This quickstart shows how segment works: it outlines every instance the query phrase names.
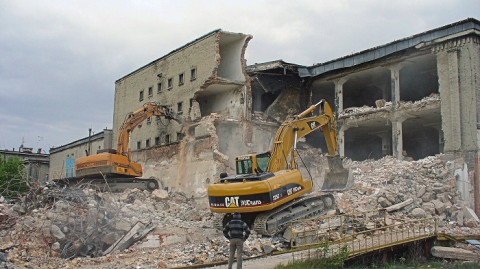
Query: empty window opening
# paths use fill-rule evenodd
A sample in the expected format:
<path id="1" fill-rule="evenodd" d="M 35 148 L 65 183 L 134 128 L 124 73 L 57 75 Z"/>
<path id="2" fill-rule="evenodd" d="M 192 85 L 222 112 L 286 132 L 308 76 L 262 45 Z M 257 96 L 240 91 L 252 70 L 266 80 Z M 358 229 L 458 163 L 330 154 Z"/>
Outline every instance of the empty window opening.
<path id="1" fill-rule="evenodd" d="M 183 134 L 181 133 L 176 133 L 177 137 L 177 141 L 181 141 L 183 138 Z"/>
<path id="2" fill-rule="evenodd" d="M 160 145 L 160 137 L 155 137 L 155 145 Z"/>
<path id="3" fill-rule="evenodd" d="M 167 81 L 167 83 L 168 89 L 172 89 L 173 87 L 173 78 L 169 78 Z"/>
<path id="4" fill-rule="evenodd" d="M 147 118 L 147 122 L 146 120 L 147 124 L 151 124 L 151 117 Z"/>
<path id="5" fill-rule="evenodd" d="M 182 113 L 183 109 L 183 102 L 178 102 L 177 105 L 177 113 L 180 113 L 178 114 Z"/>
<path id="6" fill-rule="evenodd" d="M 149 148 L 150 146 L 150 139 L 147 139 L 146 142 L 146 148 Z"/>
<path id="7" fill-rule="evenodd" d="M 149 87 L 148 90 L 148 95 L 149 97 L 153 96 L 153 87 Z"/>
<path id="8" fill-rule="evenodd" d="M 170 143 L 170 135 L 165 135 L 165 143 L 168 144 Z"/>
<path id="9" fill-rule="evenodd" d="M 137 141 L 137 149 L 141 149 L 141 141 Z"/>
<path id="10" fill-rule="evenodd" d="M 142 89 L 139 93 L 139 101 L 143 101 L 144 99 L 144 92 Z"/>
<path id="11" fill-rule="evenodd" d="M 195 99 L 192 98 L 190 99 L 189 100 L 189 108 L 192 108 L 193 104 L 193 100 Z"/>
<path id="12" fill-rule="evenodd" d="M 160 82 L 158 83 L 157 84 L 157 93 L 163 92 L 162 91 L 162 83 Z"/>
<path id="13" fill-rule="evenodd" d="M 182 74 L 179 74 L 179 80 L 178 84 L 181 85 L 185 84 L 184 83 L 184 73 L 180 73 Z"/>
<path id="14" fill-rule="evenodd" d="M 413 160 L 417 160 L 425 158 L 429 156 L 433 156 L 440 153 L 442 149 L 440 145 L 443 141 L 440 141 L 439 131 L 432 127 L 431 119 L 423 118 L 425 119 L 420 118 L 418 119 L 410 119 L 403 122 L 403 149 L 402 153 L 404 158 L 412 158 Z M 441 121 L 438 121 L 438 125 L 441 126 Z"/>
<path id="15" fill-rule="evenodd" d="M 196 67 L 192 67 L 190 71 L 190 80 L 192 81 L 196 79 L 197 75 L 197 71 Z"/>
<path id="16" fill-rule="evenodd" d="M 357 130 L 357 128 L 353 128 L 352 130 L 347 130 L 345 133 L 345 156 L 355 161 L 361 161 L 369 159 L 373 159 L 377 160 L 383 158 L 382 144 L 382 140 L 379 136 L 371 134 Z"/>
<path id="17" fill-rule="evenodd" d="M 406 66 L 401 69 L 399 74 L 400 96 L 400 101 L 408 101 L 415 102 L 433 94 L 437 94 L 439 88 L 436 58 L 434 55 L 421 56 L 423 57 L 414 58 L 411 60 L 412 64 Z"/>

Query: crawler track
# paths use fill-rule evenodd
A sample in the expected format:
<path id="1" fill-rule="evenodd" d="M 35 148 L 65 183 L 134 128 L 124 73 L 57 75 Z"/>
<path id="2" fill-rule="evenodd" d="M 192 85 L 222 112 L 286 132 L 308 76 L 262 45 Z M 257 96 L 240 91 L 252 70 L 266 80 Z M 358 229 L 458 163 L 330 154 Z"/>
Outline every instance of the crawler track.
<path id="1" fill-rule="evenodd" d="M 326 214 L 329 210 L 334 209 L 335 204 L 333 194 L 323 194 L 321 195 L 317 195 L 305 197 L 302 197 L 291 202 L 285 204 L 273 210 L 259 214 L 254 221 L 253 229 L 260 234 L 268 236 L 272 236 L 286 229 L 292 220 L 311 218 Z"/>
<path id="2" fill-rule="evenodd" d="M 148 179 L 130 178 L 110 178 L 106 179 L 102 178 L 66 178 L 54 180 L 54 183 L 63 186 L 92 187 L 97 188 L 102 191 L 121 192 L 127 189 L 131 189 L 135 188 L 143 190 L 147 190 L 151 191 L 159 188 L 158 182 L 153 178 Z"/>

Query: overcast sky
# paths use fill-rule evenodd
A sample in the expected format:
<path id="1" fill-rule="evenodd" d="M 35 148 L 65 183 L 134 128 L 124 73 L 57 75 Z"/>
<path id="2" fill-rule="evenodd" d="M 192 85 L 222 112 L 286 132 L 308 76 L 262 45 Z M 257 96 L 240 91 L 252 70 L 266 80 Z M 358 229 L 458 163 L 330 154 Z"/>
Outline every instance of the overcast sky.
<path id="1" fill-rule="evenodd" d="M 480 4 L 478 0 L 460 0 L 454 1 L 430 0 L 426 1 L 346 0 L 317 1 L 311 0 L 199 1 L 176 1 L 66 0 L 18 1 L 0 0 L 0 149 L 18 149 L 23 140 L 25 147 L 40 148 L 48 154 L 50 147 L 57 147 L 88 136 L 88 129 L 98 132 L 113 126 L 114 84 L 116 80 L 181 46 L 213 30 L 220 28 L 225 31 L 249 34 L 253 36 L 246 50 L 247 65 L 281 59 L 287 62 L 305 65 L 324 62 L 472 17 L 480 20 Z"/>

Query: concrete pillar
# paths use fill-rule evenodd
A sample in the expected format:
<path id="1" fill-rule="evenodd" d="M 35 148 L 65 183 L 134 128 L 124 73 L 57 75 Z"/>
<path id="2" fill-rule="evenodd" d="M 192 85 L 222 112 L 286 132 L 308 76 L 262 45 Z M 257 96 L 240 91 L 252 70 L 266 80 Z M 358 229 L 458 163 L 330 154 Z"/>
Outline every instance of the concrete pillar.
<path id="1" fill-rule="evenodd" d="M 448 50 L 437 54 L 437 67 L 439 79 L 439 90 L 441 98 L 442 129 L 444 133 L 445 142 L 444 149 L 445 152 L 452 152 L 461 150 L 462 139 L 461 130 L 460 96 L 458 66 L 458 50 Z"/>
<path id="2" fill-rule="evenodd" d="M 340 157 L 345 157 L 345 131 L 350 127 L 346 125 L 342 125 L 339 130 L 337 134 L 337 136 L 338 152 Z"/>
<path id="3" fill-rule="evenodd" d="M 475 171 L 472 178 L 467 181 L 472 182 L 474 201 L 475 205 L 480 204 L 478 165 L 476 158 L 471 158 L 472 153 L 476 156 L 478 156 L 480 141 L 479 131 L 480 127 L 480 37 L 478 35 L 468 35 L 446 41 L 432 46 L 432 51 L 437 57 L 437 69 L 439 80 L 439 89 L 441 100 L 442 129 L 444 134 L 445 141 L 444 152 L 449 153 L 461 152 L 465 159 L 466 163 L 466 170 L 471 171 Z M 480 208 L 476 207 L 476 211 L 480 211 Z"/>
<path id="4" fill-rule="evenodd" d="M 341 113 L 343 110 L 343 85 L 348 79 L 348 77 L 343 77 L 339 79 L 334 81 L 335 87 L 335 105 L 336 111 L 337 113 Z"/>
<path id="5" fill-rule="evenodd" d="M 400 63 L 388 68 L 391 70 L 391 81 L 392 111 L 394 116 L 394 120 L 392 120 L 392 155 L 396 158 L 402 160 L 403 158 L 403 135 L 402 123 L 406 118 L 395 118 L 397 104 L 400 100 L 400 70 L 407 64 L 403 63 Z"/>
<path id="6" fill-rule="evenodd" d="M 392 138 L 391 133 L 390 133 L 387 131 L 383 131 L 379 132 L 370 133 L 368 134 L 376 135 L 382 139 L 382 155 L 383 157 L 391 154 L 391 144 Z"/>
<path id="7" fill-rule="evenodd" d="M 335 122 L 339 123 L 338 118 L 339 114 L 343 111 L 343 85 L 348 79 L 348 77 L 344 77 L 334 81 L 335 89 Z M 338 123 L 337 126 L 337 140 L 338 150 L 340 157 L 344 157 L 345 155 L 345 131 L 350 127 L 346 126 L 338 126 Z"/>
<path id="8" fill-rule="evenodd" d="M 439 139 L 439 153 L 444 153 L 444 135 L 442 130 L 442 126 L 441 123 L 437 123 L 439 124 L 427 124 L 423 125 L 426 127 L 429 126 L 437 130 Z"/>

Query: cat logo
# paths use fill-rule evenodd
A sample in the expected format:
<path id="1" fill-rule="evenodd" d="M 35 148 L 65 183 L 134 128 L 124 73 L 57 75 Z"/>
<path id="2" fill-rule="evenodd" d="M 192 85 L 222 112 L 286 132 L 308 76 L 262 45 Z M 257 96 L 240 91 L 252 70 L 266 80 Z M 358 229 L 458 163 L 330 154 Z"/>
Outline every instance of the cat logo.
<path id="1" fill-rule="evenodd" d="M 308 122 L 309 126 L 311 129 L 312 130 L 313 130 L 320 126 L 318 122 L 314 121 L 310 121 L 312 122 Z"/>
<path id="2" fill-rule="evenodd" d="M 239 205 L 238 201 L 239 197 L 237 196 L 235 197 L 225 197 L 225 207 L 239 207 Z"/>

